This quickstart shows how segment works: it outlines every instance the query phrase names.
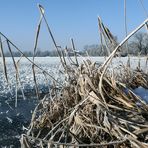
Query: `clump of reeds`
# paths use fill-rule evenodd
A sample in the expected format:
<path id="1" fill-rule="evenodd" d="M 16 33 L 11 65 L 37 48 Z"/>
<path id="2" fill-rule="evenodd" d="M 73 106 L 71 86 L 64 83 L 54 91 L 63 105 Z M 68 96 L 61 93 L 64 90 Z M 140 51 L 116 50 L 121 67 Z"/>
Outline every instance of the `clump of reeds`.
<path id="1" fill-rule="evenodd" d="M 66 76 L 66 82 L 63 82 L 61 89 L 56 89 L 56 87 L 51 88 L 50 93 L 44 97 L 36 108 L 32 116 L 32 120 L 27 133 L 22 135 L 21 142 L 22 146 L 31 147 L 61 147 L 59 146 L 68 147 L 123 147 L 141 147 L 145 148 L 148 147 L 148 112 L 148 106 L 145 101 L 135 94 L 133 93 L 131 89 L 139 86 L 148 87 L 147 80 L 148 75 L 139 69 L 132 71 L 129 66 L 124 67 L 124 76 L 121 76 L 114 71 L 111 74 L 107 69 L 111 61 L 121 47 L 125 42 L 131 36 L 147 23 L 147 20 L 128 36 L 116 47 L 103 64 L 98 67 L 95 62 L 89 60 L 85 60 L 80 64 L 78 63 L 77 56 L 74 46 L 73 39 L 72 42 L 75 58 L 75 62 L 69 57 L 71 64 L 67 64 L 66 60 L 62 53 L 57 46 L 49 28 L 49 32 L 52 38 L 61 60 Z M 104 36 L 106 35 L 108 40 L 115 46 L 115 43 L 109 30 L 103 24 L 99 18 L 99 26 Z"/>
<path id="2" fill-rule="evenodd" d="M 31 123 L 28 131 L 26 135 L 22 135 L 22 145 L 34 146 L 45 147 L 43 146 L 54 147 L 58 146 L 69 147 L 108 147 L 112 146 L 117 147 L 147 147 L 148 129 L 148 105 L 140 98 L 133 93 L 126 85 L 121 82 L 117 81 L 110 73 L 106 73 L 103 78 L 101 86 L 102 87 L 103 99 L 101 96 L 99 88 L 99 84 L 101 75 L 101 67 L 98 67 L 88 59 L 78 66 L 74 68 L 71 66 L 72 70 L 68 72 L 69 76 L 68 83 L 59 90 L 55 91 L 51 90 L 51 94 L 44 97 L 44 98 L 36 108 L 33 114 Z M 132 77 L 135 77 L 134 72 Z M 133 83 L 131 80 L 131 86 Z"/>

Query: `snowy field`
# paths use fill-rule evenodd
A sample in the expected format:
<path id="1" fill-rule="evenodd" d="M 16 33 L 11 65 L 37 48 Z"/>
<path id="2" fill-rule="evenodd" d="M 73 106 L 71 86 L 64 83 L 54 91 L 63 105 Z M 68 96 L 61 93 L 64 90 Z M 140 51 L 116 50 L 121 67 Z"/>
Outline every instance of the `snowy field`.
<path id="1" fill-rule="evenodd" d="M 19 64 L 19 68 L 20 80 L 22 88 L 26 96 L 26 100 L 24 100 L 23 101 L 21 92 L 18 93 L 18 107 L 16 108 L 14 107 L 15 91 L 16 84 L 15 71 L 13 64 L 13 62 L 11 58 L 6 58 L 6 63 L 8 76 L 9 84 L 10 82 L 11 92 L 7 84 L 4 76 L 2 63 L 2 59 L 0 57 L 0 128 L 0 145 L 3 146 L 21 147 L 19 145 L 19 137 L 24 130 L 25 125 L 27 127 L 30 121 L 31 117 L 31 113 L 32 111 L 35 107 L 38 102 L 34 94 L 34 83 L 32 69 L 32 65 L 27 59 L 23 58 L 20 60 Z M 39 66 L 44 70 L 51 74 L 54 78 L 59 80 L 60 81 L 62 74 L 58 71 L 62 69 L 62 68 L 59 57 L 39 57 L 35 59 L 35 63 Z M 40 90 L 40 93 L 45 93 L 48 91 L 48 87 L 50 87 L 50 85 L 51 79 L 48 78 L 43 75 L 42 71 L 36 68 L 35 67 L 37 83 Z M 115 58 L 112 63 L 110 67 L 117 67 L 122 64 L 127 64 L 128 59 L 127 57 L 123 57 L 121 58 Z M 140 87 L 135 90 L 134 90 L 136 94 L 142 97 L 143 99 L 148 101 L 148 90 L 145 89 Z M 88 58 L 78 58 L 79 62 L 82 62 L 83 60 L 90 59 L 97 62 L 98 63 L 103 63 L 105 59 L 104 57 L 90 57 Z M 131 68 L 135 69 L 137 67 L 139 60 L 139 58 L 135 57 L 131 57 L 130 60 Z M 145 71 L 148 71 L 148 67 L 146 67 L 146 58 L 140 58 L 140 64 L 141 68 Z M 16 63 L 19 59 L 20 58 L 15 58 Z"/>

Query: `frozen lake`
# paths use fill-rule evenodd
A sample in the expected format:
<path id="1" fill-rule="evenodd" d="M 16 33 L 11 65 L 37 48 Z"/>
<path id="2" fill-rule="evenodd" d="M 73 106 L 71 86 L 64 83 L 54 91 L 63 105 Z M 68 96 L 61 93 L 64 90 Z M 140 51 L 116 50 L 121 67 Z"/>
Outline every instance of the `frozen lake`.
<path id="1" fill-rule="evenodd" d="M 21 85 L 24 90 L 26 93 L 34 88 L 34 83 L 32 69 L 32 65 L 27 59 L 23 58 L 22 58 L 19 63 L 19 69 L 20 79 Z M 35 58 L 35 63 L 41 67 L 41 68 L 49 73 L 56 79 L 59 79 L 61 75 L 60 76 L 59 70 L 60 70 L 62 66 L 61 67 L 60 59 L 57 57 L 39 57 Z M 12 91 L 16 90 L 15 89 L 16 84 L 15 71 L 13 64 L 13 62 L 11 58 L 6 58 L 6 60 L 7 70 L 9 83 L 11 84 Z M 0 96 L 6 97 L 4 95 L 9 93 L 9 89 L 7 84 L 3 73 L 2 58 L 0 58 Z M 43 88 L 41 87 L 48 88 L 46 87 L 50 84 L 50 80 L 53 80 L 46 77 L 42 74 L 42 71 L 37 68 L 35 68 L 37 81 L 38 84 L 41 91 Z M 126 57 L 123 57 L 119 58 L 115 58 L 112 65 L 115 67 L 120 65 L 121 64 L 126 64 L 128 60 L 128 58 Z M 131 68 L 136 68 L 137 64 L 138 66 L 139 58 L 135 57 L 131 57 L 130 60 Z M 88 57 L 93 61 L 95 61 L 99 63 L 103 63 L 105 59 L 104 57 Z M 146 58 L 140 58 L 141 67 L 145 70 L 147 69 L 146 64 Z M 81 62 L 87 58 L 83 58 L 79 57 L 79 62 Z M 16 63 L 19 59 L 20 58 L 15 58 Z"/>

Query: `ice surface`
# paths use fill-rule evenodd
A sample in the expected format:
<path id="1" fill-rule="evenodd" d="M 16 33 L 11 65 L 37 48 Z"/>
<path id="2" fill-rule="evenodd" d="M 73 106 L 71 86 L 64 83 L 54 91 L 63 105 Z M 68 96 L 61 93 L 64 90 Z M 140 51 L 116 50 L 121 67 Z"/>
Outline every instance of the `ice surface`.
<path id="1" fill-rule="evenodd" d="M 33 93 L 35 83 L 34 85 L 34 83 L 32 69 L 32 65 L 27 59 L 23 58 L 20 60 L 19 67 L 20 80 L 22 88 L 26 94 L 29 93 Z M 57 57 L 39 57 L 35 58 L 35 63 L 38 65 L 44 70 L 51 74 L 55 79 L 60 80 L 61 78 L 61 74 L 59 73 L 59 69 L 60 71 L 62 66 L 61 67 L 60 59 Z M 8 57 L 6 59 L 7 70 L 9 82 L 11 85 L 11 92 L 14 96 L 15 94 L 16 83 L 15 72 L 15 67 L 14 69 L 12 58 Z M 48 76 L 45 77 L 42 72 L 42 71 L 37 68 L 35 68 L 36 74 L 37 83 L 40 91 L 42 92 L 46 91 L 51 82 L 52 78 L 51 80 Z M 0 58 L 0 97 L 6 97 L 10 95 L 10 90 L 7 84 L 3 73 L 2 58 Z M 136 57 L 130 57 L 130 62 L 131 68 L 135 69 L 138 65 L 139 60 L 140 60 L 140 65 L 144 70 L 148 69 L 146 66 L 146 58 L 143 57 L 139 59 L 140 58 Z M 126 65 L 128 60 L 128 57 L 123 57 L 119 58 L 114 58 L 112 63 L 111 66 L 112 67 L 117 67 L 122 64 Z M 95 61 L 98 63 L 103 63 L 105 59 L 104 57 L 86 57 L 88 58 L 87 59 L 92 59 L 90 60 Z M 79 57 L 78 61 L 79 60 L 81 62 L 86 59 L 87 58 L 85 58 Z M 15 58 L 16 63 L 19 59 L 20 58 Z M 20 90 L 20 86 L 19 89 L 17 90 Z"/>
<path id="2" fill-rule="evenodd" d="M 148 89 L 146 89 L 142 87 L 139 87 L 133 90 L 135 94 L 137 94 L 139 96 L 148 103 Z"/>

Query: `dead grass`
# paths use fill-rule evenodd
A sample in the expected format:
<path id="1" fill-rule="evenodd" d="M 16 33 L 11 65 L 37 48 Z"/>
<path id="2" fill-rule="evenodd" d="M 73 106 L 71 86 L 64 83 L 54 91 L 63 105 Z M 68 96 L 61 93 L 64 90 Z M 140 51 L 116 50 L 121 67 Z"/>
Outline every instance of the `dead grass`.
<path id="1" fill-rule="evenodd" d="M 32 121 L 27 134 L 22 136 L 22 146 L 26 143 L 31 146 L 35 146 L 39 145 L 39 147 L 45 146 L 52 147 L 60 146 L 67 147 L 112 147 L 147 147 L 148 129 L 148 120 L 147 116 L 148 106 L 142 99 L 134 94 L 131 90 L 132 86 L 136 84 L 136 86 L 147 86 L 147 82 L 145 78 L 147 79 L 148 75 L 143 73 L 142 71 L 133 71 L 129 78 L 133 80 L 130 83 L 126 84 L 114 78 L 114 74 L 106 73 L 103 78 L 101 87 L 104 98 L 102 98 L 100 93 L 99 86 L 100 79 L 101 75 L 101 67 L 98 68 L 95 64 L 88 60 L 81 64 L 77 67 L 70 67 L 74 70 L 69 72 L 68 71 L 69 77 L 68 83 L 59 91 L 54 91 L 51 89 L 51 94 L 44 97 L 44 98 L 37 107 L 34 112 L 33 116 Z M 132 71 L 126 71 L 127 74 Z"/>

